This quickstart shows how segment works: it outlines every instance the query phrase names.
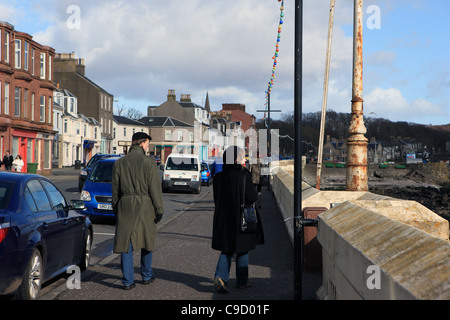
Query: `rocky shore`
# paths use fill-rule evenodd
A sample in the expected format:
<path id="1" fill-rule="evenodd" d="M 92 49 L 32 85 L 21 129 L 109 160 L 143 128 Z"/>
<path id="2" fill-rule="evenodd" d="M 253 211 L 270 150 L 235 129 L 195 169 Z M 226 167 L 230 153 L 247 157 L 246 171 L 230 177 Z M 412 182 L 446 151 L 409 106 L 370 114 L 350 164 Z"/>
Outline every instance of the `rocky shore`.
<path id="1" fill-rule="evenodd" d="M 450 178 L 448 169 L 445 164 L 441 165 L 438 164 L 433 166 L 415 166 L 404 169 L 399 169 L 383 170 L 376 166 L 369 167 L 368 172 L 368 180 L 369 191 L 378 194 L 400 199 L 416 201 L 442 217 L 450 221 Z M 320 190 L 345 190 L 346 178 L 345 168 L 323 168 L 321 176 Z M 303 178 L 306 182 L 314 186 L 316 185 L 316 165 L 306 165 L 304 169 Z"/>

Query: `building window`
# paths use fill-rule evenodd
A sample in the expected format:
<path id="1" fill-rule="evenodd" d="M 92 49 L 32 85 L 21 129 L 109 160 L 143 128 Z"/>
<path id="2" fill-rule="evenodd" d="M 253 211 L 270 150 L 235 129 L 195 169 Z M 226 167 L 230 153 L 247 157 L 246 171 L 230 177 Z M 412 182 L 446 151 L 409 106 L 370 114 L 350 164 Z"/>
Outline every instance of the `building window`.
<path id="1" fill-rule="evenodd" d="M 52 124 L 52 97 L 48 97 L 48 123 Z"/>
<path id="2" fill-rule="evenodd" d="M 123 131 L 124 139 L 126 136 L 126 130 L 125 126 Z"/>
<path id="3" fill-rule="evenodd" d="M 26 118 L 28 117 L 28 94 L 29 90 L 28 89 L 24 89 L 24 108 L 23 117 Z"/>
<path id="4" fill-rule="evenodd" d="M 41 94 L 40 99 L 40 122 L 44 122 L 45 120 L 45 96 L 42 96 Z"/>
<path id="5" fill-rule="evenodd" d="M 31 102 L 31 121 L 34 121 L 35 107 L 35 95 L 36 94 L 32 93 Z"/>
<path id="6" fill-rule="evenodd" d="M 171 141 L 172 139 L 172 131 L 170 130 L 165 130 L 165 140 L 167 141 Z"/>
<path id="7" fill-rule="evenodd" d="M 29 68 L 28 63 L 29 46 L 29 43 L 25 41 L 24 44 L 24 70 L 28 71 Z"/>
<path id="8" fill-rule="evenodd" d="M 5 82 L 5 96 L 4 100 L 5 110 L 5 114 L 9 115 L 9 83 L 7 82 Z"/>
<path id="9" fill-rule="evenodd" d="M 32 48 L 31 55 L 31 67 L 32 75 L 35 75 L 35 50 L 36 49 Z"/>
<path id="10" fill-rule="evenodd" d="M 10 34 L 9 32 L 5 32 L 5 62 L 9 63 L 9 46 L 10 38 Z"/>
<path id="11" fill-rule="evenodd" d="M 21 40 L 15 40 L 15 68 L 20 69 L 21 67 Z"/>
<path id="12" fill-rule="evenodd" d="M 50 55 L 49 54 L 48 61 L 48 78 L 50 82 L 52 79 L 52 59 Z"/>
<path id="13" fill-rule="evenodd" d="M 64 121 L 64 129 L 63 127 L 64 133 L 67 133 L 68 129 L 68 122 L 66 118 Z"/>
<path id="14" fill-rule="evenodd" d="M 20 117 L 21 113 L 21 88 L 17 87 L 15 87 L 15 101 L 14 116 L 16 117 Z"/>
<path id="15" fill-rule="evenodd" d="M 45 53 L 40 53 L 40 77 L 41 79 L 45 79 L 45 73 L 46 75 L 45 68 L 46 64 L 45 63 Z"/>

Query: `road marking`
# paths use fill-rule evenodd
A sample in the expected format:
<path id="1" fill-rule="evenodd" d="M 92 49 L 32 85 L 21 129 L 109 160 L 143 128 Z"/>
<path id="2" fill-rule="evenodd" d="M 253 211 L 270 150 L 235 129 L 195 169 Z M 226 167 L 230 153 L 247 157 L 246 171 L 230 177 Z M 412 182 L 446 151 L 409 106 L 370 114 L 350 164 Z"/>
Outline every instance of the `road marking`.
<path id="1" fill-rule="evenodd" d="M 113 233 L 98 233 L 94 232 L 94 235 L 98 235 L 111 236 L 115 236 L 115 234 Z"/>

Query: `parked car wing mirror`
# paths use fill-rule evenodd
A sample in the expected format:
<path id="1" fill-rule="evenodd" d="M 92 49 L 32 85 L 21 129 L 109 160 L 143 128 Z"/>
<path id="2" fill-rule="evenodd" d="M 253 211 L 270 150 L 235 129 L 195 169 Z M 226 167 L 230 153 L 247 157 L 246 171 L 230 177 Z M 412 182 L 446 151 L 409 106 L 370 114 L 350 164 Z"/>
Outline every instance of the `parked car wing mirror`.
<path id="1" fill-rule="evenodd" d="M 71 205 L 73 209 L 80 210 L 84 210 L 85 208 L 85 202 L 82 200 L 72 200 L 71 203 L 72 201 Z"/>

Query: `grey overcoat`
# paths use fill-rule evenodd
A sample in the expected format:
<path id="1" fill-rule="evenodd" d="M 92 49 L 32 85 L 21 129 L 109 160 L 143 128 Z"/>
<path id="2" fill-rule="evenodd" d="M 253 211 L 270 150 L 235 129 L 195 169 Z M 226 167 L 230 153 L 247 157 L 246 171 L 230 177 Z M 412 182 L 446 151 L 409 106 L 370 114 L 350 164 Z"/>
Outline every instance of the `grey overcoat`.
<path id="1" fill-rule="evenodd" d="M 156 163 L 152 157 L 146 156 L 142 147 L 138 146 L 132 146 L 128 154 L 114 163 L 113 169 L 112 192 L 113 210 L 117 217 L 114 247 L 114 253 L 128 252 L 130 239 L 132 244 L 133 250 L 144 249 L 151 251 L 154 249 L 156 234 L 156 225 L 154 221 L 156 214 L 163 214 L 163 202 L 160 177 Z"/>

